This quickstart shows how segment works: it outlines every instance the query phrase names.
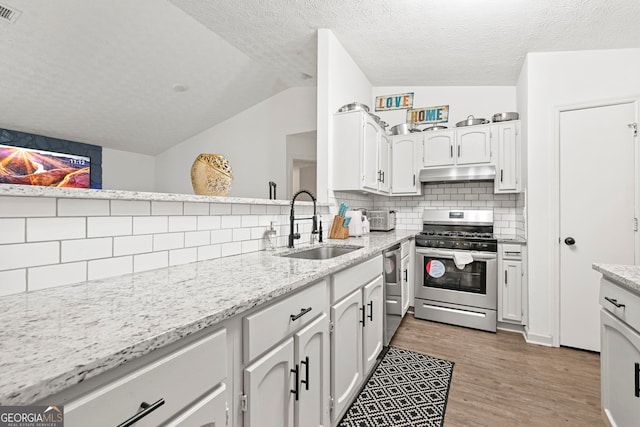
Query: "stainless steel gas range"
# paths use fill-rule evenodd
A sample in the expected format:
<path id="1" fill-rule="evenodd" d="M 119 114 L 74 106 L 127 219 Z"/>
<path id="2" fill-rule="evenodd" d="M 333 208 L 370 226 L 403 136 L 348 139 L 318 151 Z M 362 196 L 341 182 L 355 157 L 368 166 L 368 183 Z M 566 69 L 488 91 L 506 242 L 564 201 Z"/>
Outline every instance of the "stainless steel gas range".
<path id="1" fill-rule="evenodd" d="M 415 318 L 430 320 L 494 332 L 496 331 L 497 285 L 497 241 L 493 235 L 493 210 L 423 210 L 423 231 L 416 236 Z"/>

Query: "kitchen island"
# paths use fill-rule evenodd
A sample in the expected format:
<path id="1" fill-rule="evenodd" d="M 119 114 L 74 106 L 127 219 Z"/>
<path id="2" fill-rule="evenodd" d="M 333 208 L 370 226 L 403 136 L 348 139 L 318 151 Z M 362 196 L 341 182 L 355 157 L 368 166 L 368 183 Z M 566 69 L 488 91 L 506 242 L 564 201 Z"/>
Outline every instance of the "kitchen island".
<path id="1" fill-rule="evenodd" d="M 329 260 L 305 260 L 277 256 L 287 250 L 256 252 L 175 266 L 144 272 L 2 297 L 0 303 L 4 308 L 0 316 L 0 348 L 2 352 L 0 380 L 0 405 L 19 405 L 32 403 L 94 377 L 230 318 L 304 287 L 320 279 L 380 254 L 383 249 L 412 237 L 416 230 L 398 230 L 384 233 L 373 233 L 344 240 L 330 240 L 328 244 L 345 244 L 363 246 L 358 250 Z"/>

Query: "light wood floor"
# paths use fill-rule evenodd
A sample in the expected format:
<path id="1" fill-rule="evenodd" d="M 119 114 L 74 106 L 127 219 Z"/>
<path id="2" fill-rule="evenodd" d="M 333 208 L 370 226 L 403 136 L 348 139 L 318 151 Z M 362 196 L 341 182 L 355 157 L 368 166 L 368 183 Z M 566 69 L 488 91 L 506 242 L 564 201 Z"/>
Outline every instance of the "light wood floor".
<path id="1" fill-rule="evenodd" d="M 600 354 L 566 348 L 550 348 L 526 343 L 521 334 L 499 331 L 496 334 L 416 319 L 408 313 L 392 341 L 392 346 L 415 351 L 455 362 L 453 377 L 445 417 L 445 427 L 464 426 L 604 426 L 600 413 Z"/>

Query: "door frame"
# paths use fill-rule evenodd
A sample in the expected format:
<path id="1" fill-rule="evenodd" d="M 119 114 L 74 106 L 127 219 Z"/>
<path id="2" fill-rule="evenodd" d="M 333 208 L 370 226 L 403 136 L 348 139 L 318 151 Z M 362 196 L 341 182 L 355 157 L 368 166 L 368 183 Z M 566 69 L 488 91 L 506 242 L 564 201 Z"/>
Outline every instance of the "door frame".
<path id="1" fill-rule="evenodd" d="M 553 132 L 552 163 L 549 193 L 549 218 L 551 218 L 551 225 L 548 236 L 551 242 L 557 242 L 552 248 L 550 259 L 551 297 L 551 317 L 552 347 L 560 347 L 560 322 L 561 314 L 560 297 L 561 289 L 560 250 L 561 246 L 560 225 L 560 127 L 561 113 L 571 111 L 625 104 L 634 104 L 634 122 L 639 123 L 639 112 L 640 96 L 628 97 L 556 106 L 553 113 L 554 123 Z M 634 178 L 636 183 L 635 192 L 635 216 L 637 219 L 640 205 L 640 189 L 639 174 L 640 164 L 638 143 L 640 136 L 638 136 L 634 148 L 634 160 L 635 165 Z M 639 265 L 640 233 L 635 233 L 635 264 Z"/>

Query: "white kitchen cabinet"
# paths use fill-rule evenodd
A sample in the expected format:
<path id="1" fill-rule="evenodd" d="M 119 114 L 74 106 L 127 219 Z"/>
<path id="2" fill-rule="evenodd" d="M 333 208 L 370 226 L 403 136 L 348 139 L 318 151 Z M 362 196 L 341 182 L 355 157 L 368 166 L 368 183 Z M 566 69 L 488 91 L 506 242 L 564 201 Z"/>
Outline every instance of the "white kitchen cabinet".
<path id="1" fill-rule="evenodd" d="M 229 421 L 229 405 L 227 397 L 228 390 L 225 383 L 221 384 L 185 411 L 167 423 L 162 426 L 165 427 L 203 426 L 207 425 L 222 426 L 230 426 Z"/>
<path id="2" fill-rule="evenodd" d="M 349 406 L 363 380 L 363 361 L 362 330 L 362 291 L 358 289 L 331 307 L 330 311 L 333 330 L 331 334 L 331 395 L 333 399 L 333 420 L 336 421 Z"/>
<path id="3" fill-rule="evenodd" d="M 475 125 L 455 129 L 456 145 L 454 154 L 456 157 L 456 164 L 461 165 L 487 163 L 491 163 L 491 125 Z"/>
<path id="4" fill-rule="evenodd" d="M 363 327 L 363 362 L 364 372 L 367 373 L 372 369 L 376 362 L 377 357 L 382 350 L 383 344 L 384 324 L 384 296 L 383 277 L 380 276 L 371 282 L 363 287 L 363 308 L 365 312 Z"/>
<path id="5" fill-rule="evenodd" d="M 455 130 L 441 130 L 439 131 L 432 131 L 424 132 L 423 149 L 423 167 L 446 166 L 455 165 L 454 147 L 455 145 Z"/>
<path id="6" fill-rule="evenodd" d="M 509 121 L 492 125 L 492 133 L 495 141 L 496 163 L 495 193 L 517 193 L 522 191 L 521 176 L 521 154 L 520 131 L 520 121 Z"/>
<path id="7" fill-rule="evenodd" d="M 340 191 L 366 191 L 379 194 L 389 194 L 391 181 L 390 171 L 391 151 L 391 140 L 382 129 L 365 111 L 352 111 L 334 115 L 333 128 L 333 190 Z"/>
<path id="8" fill-rule="evenodd" d="M 519 324 L 526 324 L 525 308 L 527 299 L 526 296 L 526 287 L 525 270 L 523 264 L 523 258 L 524 246 L 519 244 L 510 243 L 508 244 L 499 244 L 498 275 L 498 321 Z"/>
<path id="9" fill-rule="evenodd" d="M 244 421 L 244 427 L 294 427 L 294 391 L 296 386 L 294 372 L 294 343 L 293 338 L 289 338 L 244 370 L 244 386 L 246 406 Z"/>
<path id="10" fill-rule="evenodd" d="M 337 273 L 332 278 L 332 304 L 330 314 L 332 328 L 330 357 L 331 363 L 331 396 L 333 400 L 332 423 L 336 423 L 351 404 L 364 380 L 372 368 L 383 347 L 384 315 L 384 294 L 382 270 L 383 263 L 381 255 Z"/>
<path id="11" fill-rule="evenodd" d="M 600 303 L 602 307 L 600 312 L 601 332 L 601 407 L 611 426 L 636 426 L 640 417 L 640 298 L 603 278 L 601 282 Z"/>
<path id="12" fill-rule="evenodd" d="M 419 167 L 416 161 L 419 151 L 422 146 L 423 133 L 413 133 L 406 135 L 401 135 L 393 136 L 391 140 L 392 163 L 391 166 L 391 195 L 415 195 L 420 194 L 421 186 L 418 179 Z"/>
<path id="13" fill-rule="evenodd" d="M 245 360 L 251 363 L 243 371 L 244 393 L 241 397 L 244 416 L 244 426 L 329 426 L 329 346 L 328 291 L 326 279 L 306 288 L 243 318 L 243 341 Z"/>
<path id="14" fill-rule="evenodd" d="M 226 385 L 227 379 L 227 346 L 226 329 L 222 329 L 159 358 L 145 363 L 139 368 L 122 375 L 112 372 L 108 374 L 118 379 L 110 381 L 92 391 L 65 403 L 65 425 L 72 427 L 89 425 L 104 426 L 119 425 L 144 409 L 148 405 L 152 406 L 146 409 L 147 414 L 137 422 L 135 426 L 155 426 L 163 424 L 175 425 L 176 414 L 187 414 L 189 419 L 204 421 L 200 424 L 213 423 L 222 426 L 227 425 L 228 414 L 227 410 L 229 398 Z M 161 404 L 153 411 L 154 404 Z"/>
<path id="15" fill-rule="evenodd" d="M 412 258 L 410 254 L 406 254 L 401 261 L 402 287 L 402 301 L 401 299 L 402 309 L 401 314 L 403 318 L 407 311 L 410 304 L 410 294 L 409 289 L 410 285 L 413 281 L 413 275 Z"/>

